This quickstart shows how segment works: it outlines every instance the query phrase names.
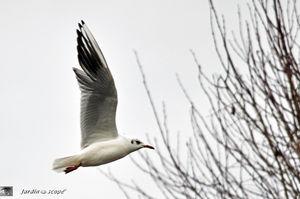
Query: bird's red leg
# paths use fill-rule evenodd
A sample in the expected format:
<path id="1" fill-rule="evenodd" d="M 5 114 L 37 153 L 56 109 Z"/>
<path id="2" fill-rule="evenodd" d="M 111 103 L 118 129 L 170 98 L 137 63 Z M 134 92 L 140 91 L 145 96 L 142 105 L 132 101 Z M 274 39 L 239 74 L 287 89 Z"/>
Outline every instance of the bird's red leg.
<path id="1" fill-rule="evenodd" d="M 68 167 L 64 170 L 65 174 L 66 174 L 73 171 L 77 169 L 82 165 L 80 164 L 78 165 L 76 165 Z"/>

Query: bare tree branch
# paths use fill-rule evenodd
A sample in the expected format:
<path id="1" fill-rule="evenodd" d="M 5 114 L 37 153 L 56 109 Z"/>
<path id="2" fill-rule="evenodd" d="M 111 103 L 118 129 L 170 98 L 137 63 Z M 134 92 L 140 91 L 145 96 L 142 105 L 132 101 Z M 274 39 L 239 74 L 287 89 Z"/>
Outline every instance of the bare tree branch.
<path id="1" fill-rule="evenodd" d="M 208 115 L 201 113 L 197 105 L 187 91 L 178 75 L 176 75 L 179 86 L 190 107 L 190 122 L 192 129 L 191 138 L 185 143 L 180 142 L 180 135 L 170 131 L 168 121 L 166 106 L 163 102 L 163 117 L 159 118 L 158 112 L 150 91 L 143 68 L 136 51 L 135 56 L 160 134 L 160 138 L 153 138 L 158 152 L 157 162 L 146 154 L 139 153 L 140 158 L 131 160 L 145 175 L 149 175 L 164 198 L 292 198 L 300 198 L 300 59 L 300 47 L 299 43 L 300 17 L 298 13 L 299 2 L 292 0 L 283 1 L 277 0 L 249 0 L 247 7 L 250 16 L 244 20 L 242 8 L 238 8 L 237 14 L 239 21 L 238 31 L 228 36 L 224 17 L 218 13 L 213 1 L 209 0 L 212 35 L 215 49 L 223 72 L 216 76 L 210 77 L 204 73 L 194 52 L 190 51 L 198 70 L 198 79 L 199 85 L 210 103 L 211 111 Z M 153 193 L 146 193 L 136 182 L 124 183 L 115 178 L 110 176 L 114 180 L 129 199 L 128 189 L 134 190 L 144 198 L 154 198 Z"/>

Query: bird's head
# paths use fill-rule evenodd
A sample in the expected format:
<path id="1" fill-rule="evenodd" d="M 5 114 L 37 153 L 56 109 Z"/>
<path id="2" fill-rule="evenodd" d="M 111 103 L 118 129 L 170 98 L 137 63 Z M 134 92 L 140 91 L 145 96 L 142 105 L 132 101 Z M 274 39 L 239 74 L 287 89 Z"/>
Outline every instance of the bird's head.
<path id="1" fill-rule="evenodd" d="M 131 139 L 130 142 L 130 148 L 134 151 L 138 150 L 142 148 L 145 148 L 154 149 L 154 147 L 150 145 L 145 144 L 139 140 L 137 139 Z"/>

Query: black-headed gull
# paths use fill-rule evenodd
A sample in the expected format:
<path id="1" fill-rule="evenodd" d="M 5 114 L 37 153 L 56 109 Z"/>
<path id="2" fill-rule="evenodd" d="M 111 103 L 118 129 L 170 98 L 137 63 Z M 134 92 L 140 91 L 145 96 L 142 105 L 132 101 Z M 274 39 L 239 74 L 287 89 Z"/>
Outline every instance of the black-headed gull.
<path id="1" fill-rule="evenodd" d="M 108 67 L 104 57 L 96 41 L 86 25 L 82 20 L 79 24 L 79 28 L 77 31 L 77 47 L 79 64 L 83 70 L 73 68 L 77 78 L 81 92 L 81 146 L 82 150 L 77 154 L 72 156 L 56 159 L 53 164 L 53 170 L 68 173 L 75 170 L 80 167 L 96 166 L 108 163 L 119 159 L 133 152 L 142 148 L 147 148 L 154 149 L 154 147 L 147 145 L 136 139 L 129 139 L 119 135 L 117 129 L 115 122 L 116 109 L 117 105 L 117 93 L 112 75 Z"/>

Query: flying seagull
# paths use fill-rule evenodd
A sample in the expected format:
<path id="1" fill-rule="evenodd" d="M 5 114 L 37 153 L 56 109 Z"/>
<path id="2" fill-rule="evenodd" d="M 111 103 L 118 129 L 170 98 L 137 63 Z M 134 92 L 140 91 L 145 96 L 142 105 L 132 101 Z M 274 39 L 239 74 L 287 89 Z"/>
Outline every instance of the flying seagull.
<path id="1" fill-rule="evenodd" d="M 118 99 L 117 98 L 117 93 L 112 75 L 108 67 L 104 57 L 96 41 L 85 23 L 82 20 L 77 31 L 77 47 L 79 63 L 82 69 L 73 68 L 77 78 L 81 92 L 81 151 L 75 155 L 54 160 L 53 167 L 55 171 L 68 173 L 75 170 L 80 167 L 86 167 L 102 165 L 119 159 L 129 154 L 142 148 L 147 148 L 154 149 L 154 147 L 146 144 L 136 139 L 129 139 L 119 135 L 116 127 L 115 118 Z"/>

